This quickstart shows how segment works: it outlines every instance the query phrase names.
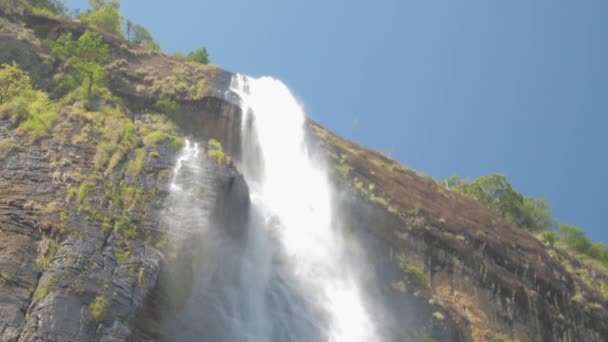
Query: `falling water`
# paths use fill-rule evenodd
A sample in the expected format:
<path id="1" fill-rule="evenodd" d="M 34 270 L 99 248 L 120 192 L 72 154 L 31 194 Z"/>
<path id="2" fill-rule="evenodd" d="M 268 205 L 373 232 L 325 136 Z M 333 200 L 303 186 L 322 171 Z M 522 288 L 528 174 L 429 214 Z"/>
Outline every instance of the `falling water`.
<path id="1" fill-rule="evenodd" d="M 182 246 L 174 255 L 182 255 L 167 270 L 169 305 L 163 314 L 167 317 L 161 330 L 166 332 L 162 339 L 171 341 L 266 342 L 311 342 L 318 341 L 339 342 L 378 341 L 376 330 L 366 307 L 358 276 L 353 267 L 353 256 L 334 223 L 340 220 L 332 209 L 330 184 L 323 164 L 315 160 L 307 147 L 305 139 L 305 116 L 301 107 L 285 85 L 271 78 L 254 79 L 235 75 L 230 90 L 238 96 L 243 115 L 241 160 L 237 162 L 249 188 L 249 210 L 247 214 L 235 210 L 234 215 L 247 215 L 239 234 L 229 233 L 221 222 L 213 222 L 213 212 L 217 205 L 217 164 L 208 158 L 205 146 L 187 140 L 178 157 L 170 185 L 170 200 L 167 206 L 164 220 L 172 239 Z"/>
<path id="2" fill-rule="evenodd" d="M 330 187 L 327 174 L 322 165 L 311 158 L 305 140 L 305 116 L 301 106 L 282 82 L 266 77 L 257 79 L 235 76 L 230 89 L 239 96 L 243 115 L 243 154 L 241 168 L 249 186 L 252 206 L 252 218 L 246 246 L 246 254 L 241 273 L 248 276 L 242 281 L 248 288 L 245 301 L 241 301 L 246 313 L 235 319 L 234 329 L 246 329 L 242 340 L 259 341 L 375 341 L 374 327 L 365 306 L 356 276 L 351 267 L 342 235 L 331 225 L 335 218 L 332 209 Z"/>

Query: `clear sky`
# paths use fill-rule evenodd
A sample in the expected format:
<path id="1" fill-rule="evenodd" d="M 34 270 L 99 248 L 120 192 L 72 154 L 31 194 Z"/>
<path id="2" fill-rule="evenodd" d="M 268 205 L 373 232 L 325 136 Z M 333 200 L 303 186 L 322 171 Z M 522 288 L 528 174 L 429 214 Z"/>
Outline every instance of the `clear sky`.
<path id="1" fill-rule="evenodd" d="M 515 187 L 528 196 L 548 199 L 553 206 L 554 216 L 562 222 L 581 226 L 595 240 L 608 242 L 608 178 L 608 119 L 608 0 L 385 0 L 373 1 L 345 0 L 311 0 L 305 1 L 253 0 L 123 0 L 121 10 L 128 18 L 147 27 L 165 50 L 186 52 L 202 46 L 207 47 L 213 62 L 228 70 L 255 76 L 268 75 L 279 78 L 291 87 L 306 108 L 308 115 L 332 131 L 368 147 L 388 153 L 410 167 L 439 179 L 456 174 L 469 180 L 493 172 L 505 174 Z M 86 0 L 67 0 L 69 8 L 86 8 Z"/>

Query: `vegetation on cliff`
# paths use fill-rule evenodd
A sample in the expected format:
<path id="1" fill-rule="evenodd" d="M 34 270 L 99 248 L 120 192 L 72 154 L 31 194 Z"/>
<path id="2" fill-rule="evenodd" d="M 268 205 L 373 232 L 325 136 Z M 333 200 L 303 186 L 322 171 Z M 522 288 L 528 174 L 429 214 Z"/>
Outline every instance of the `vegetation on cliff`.
<path id="1" fill-rule="evenodd" d="M 497 211 L 504 217 L 523 229 L 535 233 L 541 234 L 543 240 L 551 246 L 557 246 L 566 248 L 580 255 L 599 261 L 608 267 L 608 250 L 602 242 L 593 243 L 581 228 L 566 224 L 561 224 L 552 217 L 549 203 L 545 200 L 527 197 L 514 189 L 504 175 L 492 174 L 487 176 L 483 176 L 469 183 L 456 176 L 452 176 L 445 180 L 445 185 L 452 190 L 474 198 L 489 208 Z"/>

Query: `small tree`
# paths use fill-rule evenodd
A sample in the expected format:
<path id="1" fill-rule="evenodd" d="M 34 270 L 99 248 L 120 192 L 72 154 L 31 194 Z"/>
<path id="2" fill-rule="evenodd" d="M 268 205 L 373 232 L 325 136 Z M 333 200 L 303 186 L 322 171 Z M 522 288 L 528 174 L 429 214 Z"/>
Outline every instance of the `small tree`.
<path id="1" fill-rule="evenodd" d="M 59 37 L 55 43 L 51 44 L 53 54 L 67 58 L 67 64 L 72 68 L 75 81 L 79 84 L 86 107 L 89 107 L 94 94 L 95 90 L 105 85 L 105 74 L 103 66 L 109 62 L 110 58 L 110 51 L 108 46 L 103 43 L 103 38 L 98 34 L 87 30 L 78 40 L 74 39 L 70 32 Z"/>
<path id="2" fill-rule="evenodd" d="M 547 243 L 552 247 L 554 246 L 556 241 L 557 241 L 557 237 L 555 233 L 552 231 L 548 231 L 543 233 L 543 240 Z"/>
<path id="3" fill-rule="evenodd" d="M 0 67 L 0 105 L 19 95 L 24 95 L 33 93 L 33 90 L 31 80 L 28 74 L 22 71 L 14 61 L 12 65 L 4 64 Z"/>
<path id="4" fill-rule="evenodd" d="M 67 15 L 67 9 L 65 5 L 63 0 L 30 0 L 30 4 L 32 8 L 37 10 L 50 13 L 56 15 Z"/>
<path id="5" fill-rule="evenodd" d="M 138 24 L 132 25 L 132 38 L 130 39 L 133 43 L 151 48 L 151 49 L 156 50 L 160 49 L 159 45 L 154 39 L 150 32 L 142 26 Z"/>
<path id="6" fill-rule="evenodd" d="M 451 176 L 444 180 L 445 183 L 447 188 L 450 190 L 457 189 L 466 184 L 459 176 L 455 175 L 453 176 Z"/>
<path id="7" fill-rule="evenodd" d="M 105 0 L 90 0 L 89 3 L 91 10 L 81 15 L 80 18 L 81 22 L 95 28 L 121 37 L 123 36 L 122 27 L 122 23 L 123 19 L 119 12 L 120 5 L 117 0 L 103 1 Z"/>
<path id="8" fill-rule="evenodd" d="M 206 48 L 201 48 L 189 53 L 186 58 L 187 60 L 200 63 L 202 64 L 206 64 L 210 63 L 209 57 Z"/>
<path id="9" fill-rule="evenodd" d="M 563 224 L 559 226 L 558 236 L 560 241 L 564 242 L 567 246 L 580 253 L 587 254 L 592 246 L 592 243 L 583 230 L 577 227 L 570 225 Z"/>

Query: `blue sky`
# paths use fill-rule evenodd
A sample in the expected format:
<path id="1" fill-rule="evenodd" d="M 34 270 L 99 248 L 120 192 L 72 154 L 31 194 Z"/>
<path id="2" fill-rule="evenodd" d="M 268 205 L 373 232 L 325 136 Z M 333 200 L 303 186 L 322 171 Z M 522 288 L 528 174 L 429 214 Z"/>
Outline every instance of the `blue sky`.
<path id="1" fill-rule="evenodd" d="M 319 1 L 189 0 L 122 1 L 122 13 L 148 28 L 167 52 L 187 52 L 201 46 L 207 47 L 213 62 L 228 70 L 256 76 L 268 75 L 280 78 L 291 87 L 306 108 L 308 115 L 332 131 L 368 147 L 388 153 L 410 167 L 440 179 L 456 174 L 471 180 L 481 175 L 496 172 L 506 175 L 517 189 L 530 196 L 548 199 L 553 206 L 554 216 L 564 223 L 571 223 L 584 228 L 593 239 L 608 242 L 608 202 L 604 196 L 608 191 L 608 133 L 608 0 L 561 1 L 557 0 L 441 0 Z M 69 8 L 87 8 L 85 0 L 67 0 Z"/>

